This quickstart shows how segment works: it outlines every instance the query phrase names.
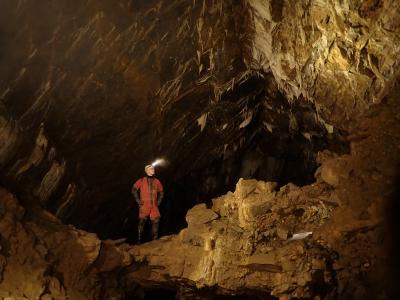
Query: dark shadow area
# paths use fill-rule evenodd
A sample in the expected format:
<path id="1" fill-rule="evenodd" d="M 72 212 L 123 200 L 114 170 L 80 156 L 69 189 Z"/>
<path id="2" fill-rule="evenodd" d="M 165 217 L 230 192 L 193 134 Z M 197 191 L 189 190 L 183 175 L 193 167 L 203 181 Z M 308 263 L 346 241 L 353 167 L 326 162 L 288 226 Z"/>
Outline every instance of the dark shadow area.
<path id="1" fill-rule="evenodd" d="M 177 290 L 162 288 L 157 288 L 151 290 L 143 289 L 139 289 L 136 291 L 136 295 L 126 298 L 126 300 L 151 300 L 155 299 L 172 300 L 178 299 L 181 300 L 197 299 L 212 300 L 275 300 L 279 298 L 277 298 L 267 294 L 254 291 L 246 291 L 241 294 L 235 295 L 221 295 L 217 294 L 215 290 L 211 288 L 207 288 L 194 290 Z"/>
<path id="2" fill-rule="evenodd" d="M 400 164 L 397 168 L 398 172 L 395 180 L 393 183 L 394 191 L 390 200 L 386 208 L 386 235 L 385 239 L 387 242 L 387 259 L 386 263 L 388 268 L 387 278 L 383 282 L 384 285 L 387 291 L 387 299 L 398 299 L 400 288 L 399 284 L 400 268 L 400 258 L 399 254 L 400 248 L 400 236 L 399 232 L 400 226 Z"/>
<path id="3" fill-rule="evenodd" d="M 177 299 L 176 296 L 176 290 L 157 288 L 154 289 L 150 290 L 141 290 L 137 295 L 130 297 L 128 297 L 124 300 L 143 300 L 158 299 L 173 300 Z"/>
<path id="4" fill-rule="evenodd" d="M 221 157 L 212 161 L 205 167 L 188 172 L 185 176 L 177 178 L 165 177 L 165 186 L 166 192 L 165 200 L 161 208 L 162 218 L 160 231 L 162 235 L 174 234 L 186 226 L 185 216 L 188 210 L 198 203 L 206 203 L 209 208 L 212 204 L 212 199 L 225 194 L 229 191 L 234 192 L 237 181 L 241 178 L 277 182 L 279 188 L 289 183 L 302 186 L 315 182 L 314 174 L 318 166 L 316 159 L 318 151 L 332 148 L 332 143 L 336 147 L 333 151 L 340 153 L 349 153 L 348 144 L 340 141 L 317 139 L 311 142 L 300 135 L 294 135 L 283 139 L 256 128 L 249 128 L 253 133 L 245 143 L 242 148 L 235 152 L 227 155 L 221 153 Z"/>
<path id="5" fill-rule="evenodd" d="M 175 163 L 157 170 L 157 175 L 165 186 L 165 198 L 161 207 L 160 236 L 175 234 L 187 226 L 185 219 L 187 211 L 197 204 L 204 203 L 211 207 L 213 198 L 223 195 L 229 191 L 234 192 L 237 181 L 241 178 L 277 182 L 278 188 L 288 183 L 303 186 L 315 182 L 314 174 L 318 166 L 316 160 L 317 152 L 327 149 L 339 154 L 349 153 L 349 144 L 346 138 L 347 133 L 336 129 L 329 132 L 316 118 L 315 109 L 311 103 L 292 104 L 266 79 L 252 76 L 221 95 L 221 102 L 217 104 L 209 118 L 215 128 L 222 128 L 228 122 L 229 116 L 238 116 L 243 108 L 239 103 L 249 99 L 247 105 L 252 112 L 251 122 L 244 126 L 242 118 L 231 123 L 238 127 L 231 130 L 228 136 L 206 127 L 202 138 L 195 147 L 184 145 L 183 156 L 175 159 Z M 275 108 L 279 108 L 291 113 L 279 113 Z M 127 232 L 130 240 L 137 240 L 131 233 Z M 136 235 L 135 220 L 132 224 Z M 217 146 L 225 143 L 226 147 Z M 270 127 L 264 122 L 270 122 Z"/>

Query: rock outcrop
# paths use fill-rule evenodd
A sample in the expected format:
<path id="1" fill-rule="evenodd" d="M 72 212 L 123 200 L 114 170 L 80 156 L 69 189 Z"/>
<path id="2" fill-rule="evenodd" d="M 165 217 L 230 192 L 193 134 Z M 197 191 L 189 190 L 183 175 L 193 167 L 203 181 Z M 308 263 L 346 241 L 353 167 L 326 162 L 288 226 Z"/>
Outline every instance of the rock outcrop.
<path id="1" fill-rule="evenodd" d="M 0 299 L 11 299 L 47 300 L 56 299 L 123 299 L 126 292 L 135 286 L 124 287 L 119 280 L 119 272 L 132 261 L 129 254 L 118 249 L 118 241 L 100 241 L 95 234 L 76 229 L 72 226 L 63 225 L 58 219 L 51 214 L 39 208 L 27 211 L 19 204 L 16 198 L 5 190 L 0 188 L 0 275 Z"/>
<path id="2" fill-rule="evenodd" d="M 120 241 L 101 241 L 93 234 L 64 225 L 50 214 L 38 208 L 25 211 L 11 195 L 1 189 L 1 273 L 0 296 L 33 299 L 123 299 L 123 297 L 144 295 L 146 290 L 157 288 L 176 290 L 178 298 L 211 298 L 216 295 L 258 295 L 262 297 L 274 296 L 280 299 L 304 298 L 325 299 L 347 298 L 358 299 L 393 299 L 388 275 L 393 275 L 388 257 L 392 237 L 385 221 L 385 206 L 392 198 L 400 152 L 398 145 L 400 138 L 397 92 L 390 96 L 386 107 L 375 111 L 354 126 L 363 129 L 363 135 L 351 135 L 351 154 L 339 156 L 327 151 L 319 153 L 320 167 L 316 173 L 317 182 L 300 188 L 290 183 L 278 189 L 275 183 L 252 180 L 239 180 L 234 192 L 214 199 L 210 209 L 204 203 L 193 207 L 186 216 L 188 226 L 175 236 L 169 236 L 138 246 L 130 246 Z"/>
<path id="3" fill-rule="evenodd" d="M 213 200 L 213 206 L 209 208 L 201 203 L 189 211 L 187 217 L 188 227 L 174 237 L 169 237 L 137 247 L 132 250 L 136 259 L 143 262 L 143 267 L 129 275 L 137 278 L 145 272 L 148 277 L 142 284 L 150 286 L 155 283 L 188 283 L 197 288 L 215 288 L 218 293 L 235 294 L 257 291 L 263 295 L 271 294 L 283 299 L 299 298 L 330 299 L 393 299 L 397 294 L 394 279 L 398 272 L 391 263 L 397 260 L 389 256 L 391 247 L 396 244 L 395 229 L 387 227 L 392 214 L 387 214 L 386 207 L 397 200 L 394 195 L 398 180 L 400 149 L 398 145 L 400 140 L 399 110 L 397 86 L 385 108 L 375 110 L 368 116 L 352 125 L 357 128 L 351 136 L 351 154 L 339 156 L 328 151 L 319 153 L 320 166 L 316 173 L 317 182 L 300 188 L 289 184 L 276 191 L 274 183 L 251 180 L 240 180 L 234 192 Z"/>
<path id="4" fill-rule="evenodd" d="M 180 232 L 178 236 L 169 237 L 137 247 L 132 250 L 137 261 L 143 261 L 143 266 L 137 270 L 133 270 L 129 277 L 138 278 L 146 270 L 148 275 L 142 284 L 151 286 L 155 282 L 167 284 L 183 282 L 197 289 L 214 289 L 221 294 L 245 294 L 247 290 L 265 296 L 269 294 L 282 298 L 285 296 L 290 297 L 305 298 L 317 295 L 316 289 L 326 287 L 325 293 L 333 288 L 332 250 L 319 243 L 317 239 L 310 238 L 298 240 L 293 234 L 317 230 L 330 216 L 334 206 L 323 202 L 319 197 L 324 194 L 329 200 L 331 191 L 326 184 L 319 184 L 302 190 L 290 185 L 276 192 L 274 184 L 249 180 L 240 180 L 234 192 L 213 200 L 213 208 L 207 209 L 204 204 L 200 204 L 188 212 L 188 227 Z M 309 194 L 311 189 L 317 197 Z"/>
<path id="5" fill-rule="evenodd" d="M 399 48 L 395 46 L 400 44 L 400 25 L 399 21 L 400 7 L 397 0 L 385 1 L 273 1 L 249 0 L 249 26 L 251 42 L 246 58 L 249 65 L 253 68 L 271 72 L 279 87 L 285 91 L 285 95 L 293 100 L 302 99 L 315 102 L 317 112 L 321 122 L 327 121 L 328 131 L 330 123 L 341 129 L 350 122 L 352 118 L 365 112 L 372 106 L 380 103 L 399 76 Z"/>
<path id="6" fill-rule="evenodd" d="M 21 299 L 121 299 L 134 290 L 141 291 L 138 287 L 150 289 L 156 287 L 171 288 L 194 297 L 200 297 L 195 291 L 203 289 L 205 295 L 222 294 L 243 294 L 247 291 L 266 295 L 270 293 L 275 296 L 290 295 L 305 297 L 316 294 L 314 290 L 316 286 L 328 286 L 332 277 L 331 251 L 312 239 L 297 240 L 292 237 L 292 233 L 314 230 L 322 225 L 330 215 L 333 205 L 327 205 L 296 187 L 288 186 L 276 193 L 274 183 L 240 180 L 235 191 L 215 200 L 212 209 L 207 209 L 204 203 L 194 207 L 187 215 L 188 227 L 175 236 L 170 236 L 139 246 L 118 245 L 118 241 L 100 241 L 95 235 L 62 224 L 50 214 L 37 209 L 30 217 L 12 195 L 2 190 L 0 195 L 2 212 L 1 229 L 1 244 L 2 276 L 0 284 L 0 296 Z M 319 184 L 320 193 L 329 196 L 326 184 Z"/>
<path id="7" fill-rule="evenodd" d="M 385 207 L 396 207 L 400 157 L 399 73 L 400 57 L 400 6 L 397 0 L 353 1 L 346 0 L 268 1 L 247 0 L 237 1 L 130 0 L 44 1 L 0 1 L 0 185 L 4 187 L 0 191 L 0 297 L 20 299 L 118 299 L 145 296 L 148 289 L 160 288 L 176 291 L 178 298 L 211 298 L 216 295 L 257 295 L 261 297 L 329 299 L 395 299 L 400 265 L 397 255 L 396 211 L 387 211 Z M 138 246 L 99 238 L 121 235 L 121 227 L 132 233 L 136 216 L 129 193 L 133 178 L 140 177 L 144 165 L 161 154 L 172 163 L 163 175 L 170 187 L 182 180 L 188 196 L 174 195 L 164 219 L 179 219 L 177 206 L 189 225 L 176 234 Z M 236 183 L 239 175 L 248 178 L 255 176 L 281 181 L 239 180 L 234 191 L 209 202 L 191 191 L 186 182 L 193 181 L 212 195 L 218 185 L 225 189 Z M 296 179 L 304 186 L 287 183 Z"/>
<path id="8" fill-rule="evenodd" d="M 114 236 L 123 225 L 120 218 L 129 204 L 129 184 L 143 172 L 143 166 L 159 155 L 171 161 L 164 177 L 178 181 L 197 170 L 208 167 L 211 161 L 220 160 L 219 181 L 228 180 L 231 187 L 244 172 L 226 170 L 241 169 L 241 157 L 234 156 L 257 142 L 265 156 L 264 163 L 272 171 L 261 175 L 265 180 L 280 176 L 286 182 L 296 179 L 273 164 L 268 156 L 282 165 L 294 159 L 309 161 L 308 174 L 312 174 L 316 153 L 325 148 L 343 154 L 347 149 L 344 138 L 354 118 L 381 102 L 398 77 L 399 9 L 396 1 L 353 2 L 349 1 L 301 1 L 294 4 L 289 1 L 150 1 L 106 0 L 42 2 L 30 1 L 5 1 L 0 4 L 1 48 L 0 57 L 2 80 L 0 84 L 1 115 L 12 122 L 4 129 L 7 133 L 12 125 L 24 134 L 24 142 L 17 148 L 15 140 L 7 139 L 7 153 L 16 152 L 8 160 L 8 167 L 16 166 L 17 161 L 28 157 L 43 126 L 43 131 L 58 156 L 53 166 L 38 165 L 40 170 L 6 169 L 0 174 L 19 173 L 19 179 L 8 176 L 9 184 L 27 192 L 20 198 L 42 198 L 46 208 L 59 215 L 62 220 L 105 236 Z M 108 213 L 112 201 L 115 214 Z M 211 184 L 211 194 L 217 191 Z M 309 178 L 300 184 L 311 182 Z"/>

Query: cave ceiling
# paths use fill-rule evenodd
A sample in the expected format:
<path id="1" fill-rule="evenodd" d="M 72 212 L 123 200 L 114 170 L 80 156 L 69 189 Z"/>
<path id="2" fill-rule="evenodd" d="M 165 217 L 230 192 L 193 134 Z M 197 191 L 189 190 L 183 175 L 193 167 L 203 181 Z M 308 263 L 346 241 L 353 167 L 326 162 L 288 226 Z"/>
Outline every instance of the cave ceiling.
<path id="1" fill-rule="evenodd" d="M 2 182 L 30 203 L 36 202 L 48 208 L 67 223 L 71 222 L 85 229 L 98 232 L 104 223 L 109 224 L 110 234 L 117 229 L 130 201 L 129 195 L 131 182 L 143 173 L 143 166 L 158 157 L 165 157 L 170 163 L 161 173 L 166 178 L 180 178 L 218 158 L 231 156 L 242 148 L 251 146 L 254 136 L 261 137 L 266 148 L 274 149 L 273 141 L 296 141 L 299 149 L 315 151 L 330 147 L 340 151 L 354 119 L 380 104 L 398 76 L 400 31 L 399 4 L 395 1 L 230 1 L 141 1 L 137 0 L 39 1 L 0 1 L 0 162 Z"/>

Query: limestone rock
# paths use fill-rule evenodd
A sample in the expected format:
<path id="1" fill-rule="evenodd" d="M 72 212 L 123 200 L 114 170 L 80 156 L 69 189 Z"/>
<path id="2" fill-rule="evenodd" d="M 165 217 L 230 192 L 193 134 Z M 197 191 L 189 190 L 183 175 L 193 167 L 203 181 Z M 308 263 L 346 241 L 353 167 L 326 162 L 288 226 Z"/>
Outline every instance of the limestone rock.
<path id="1" fill-rule="evenodd" d="M 203 203 L 197 205 L 190 210 L 188 212 L 186 216 L 186 220 L 189 225 L 198 225 L 207 223 L 212 221 L 218 218 L 218 216 L 213 210 L 209 209 L 207 209 L 205 204 Z"/>
<path id="2" fill-rule="evenodd" d="M 291 195 L 287 195 L 287 190 L 276 192 L 273 184 L 252 180 L 245 180 L 241 178 L 234 193 L 226 195 L 214 201 L 217 207 L 212 209 L 219 211 L 224 207 L 225 213 L 217 218 L 203 205 L 198 205 L 188 212 L 188 227 L 180 232 L 179 236 L 170 237 L 149 243 L 139 247 L 134 247 L 132 253 L 138 261 L 147 261 L 147 266 L 137 271 L 132 270 L 128 278 L 137 278 L 144 272 L 150 275 L 147 282 L 157 282 L 167 284 L 167 280 L 178 274 L 181 281 L 189 283 L 194 281 L 197 287 L 203 287 L 217 285 L 223 291 L 233 291 L 244 288 L 251 289 L 257 287 L 265 292 L 279 296 L 292 295 L 290 291 L 296 286 L 298 295 L 309 296 L 308 287 L 316 283 L 314 273 L 318 270 L 309 268 L 318 257 L 326 257 L 330 249 L 324 249 L 311 239 L 306 249 L 302 241 L 295 241 L 287 242 L 276 239 L 274 235 L 269 236 L 265 239 L 261 231 L 272 231 L 275 227 L 279 237 L 286 241 L 290 227 L 317 228 L 322 224 L 318 222 L 303 223 L 302 216 L 293 213 L 300 204 L 305 207 L 316 205 L 306 195 L 305 191 L 298 188 L 291 189 Z M 274 213 L 270 210 L 246 215 L 244 226 L 240 226 L 243 216 L 239 211 L 249 203 L 261 205 L 262 199 L 271 205 L 283 205 L 281 209 L 288 209 L 287 213 L 278 219 L 268 217 Z M 194 224 L 195 217 L 201 213 L 208 217 Z M 331 272 L 329 267 L 326 263 L 322 268 L 326 272 Z M 325 260 L 320 260 L 317 267 L 319 271 Z M 263 248 L 269 249 L 267 253 L 260 252 Z M 287 204 L 282 200 L 287 199 Z"/>
<path id="3" fill-rule="evenodd" d="M 339 184 L 344 182 L 349 179 L 351 171 L 351 167 L 349 165 L 347 161 L 346 156 L 339 158 L 335 158 L 324 160 L 321 166 L 316 173 L 316 177 L 319 178 L 319 177 L 325 182 L 332 186 L 337 187 Z"/>
<path id="4" fill-rule="evenodd" d="M 283 240 L 287 240 L 289 236 L 290 232 L 288 228 L 285 226 L 280 226 L 278 225 L 276 232 L 277 232 L 277 236 L 281 239 Z"/>
<path id="5" fill-rule="evenodd" d="M 333 129 L 330 124 L 340 125 L 340 121 L 350 116 L 359 114 L 380 101 L 386 88 L 396 80 L 396 69 L 400 62 L 398 53 L 399 49 L 392 46 L 400 44 L 399 24 L 396 20 L 400 12 L 396 1 L 382 1 L 375 6 L 368 2 L 361 4 L 350 1 L 336 1 L 330 2 L 312 1 L 306 4 L 301 1 L 294 4 L 289 1 L 282 1 L 278 4 L 274 1 L 264 1 L 250 0 L 250 33 L 252 49 L 249 53 L 249 61 L 253 67 L 271 71 L 285 94 L 296 99 L 303 97 L 316 102 L 322 115 L 317 117 L 330 133 Z M 391 28 L 390 32 L 385 28 Z"/>
<path id="6" fill-rule="evenodd" d="M 387 249 L 382 241 L 396 239 L 398 231 L 385 227 L 385 220 L 399 217 L 384 213 L 384 203 L 390 202 L 399 162 L 399 120 L 400 8 L 397 0 L 378 1 L 275 1 L 177 1 L 142 1 L 118 0 L 76 1 L 0 1 L 1 52 L 0 113 L 0 180 L 20 194 L 23 207 L 7 192 L 0 190 L 0 298 L 37 299 L 48 297 L 59 299 L 123 299 L 140 284 L 146 288 L 180 286 L 183 292 L 210 290 L 227 296 L 253 290 L 282 299 L 357 298 L 396 298 L 386 286 L 393 279 L 397 288 L 398 271 L 387 265 Z M 214 159 L 229 160 L 235 152 L 240 153 L 256 138 L 267 143 L 268 152 L 276 152 L 267 167 L 262 167 L 256 150 L 244 160 L 243 174 L 253 176 L 256 169 L 266 177 L 281 172 L 287 161 L 281 158 L 295 145 L 303 157 L 312 157 L 321 149 L 329 148 L 339 154 L 323 153 L 316 175 L 317 182 L 299 187 L 289 184 L 276 191 L 276 183 L 240 179 L 234 192 L 213 201 L 214 207 L 197 206 L 188 213 L 189 226 L 178 234 L 136 247 L 103 242 L 94 234 L 65 225 L 39 206 L 44 205 L 66 221 L 107 235 L 120 227 L 122 211 L 126 211 L 131 177 L 139 177 L 143 170 L 138 161 L 150 161 L 159 150 L 175 165 L 187 166 L 169 171 L 176 179 L 202 168 Z M 298 241 L 288 239 L 290 233 L 312 231 L 314 236 Z M 208 174 L 201 187 L 209 191 L 216 187 L 217 178 Z M 235 174 L 227 168 L 222 176 L 225 185 L 234 184 Z M 289 175 L 298 170 L 289 167 Z"/>
<path id="7" fill-rule="evenodd" d="M 125 289 L 124 285 L 116 285 L 116 274 L 132 263 L 132 258 L 124 251 L 120 251 L 115 245 L 103 244 L 95 235 L 64 225 L 48 213 L 39 214 L 35 215 L 35 221 L 22 219 L 24 210 L 13 196 L 1 188 L 0 193 L 0 205 L 2 212 L 0 223 L 2 240 L 1 245 L 7 244 L 7 254 L 0 250 L 0 268 L 2 276 L 0 278 L 0 298 L 42 300 L 40 299 L 99 299 L 103 297 L 121 299 Z M 101 276 L 101 272 L 106 272 L 110 275 L 105 279 Z M 100 292 L 103 287 L 106 292 Z"/>

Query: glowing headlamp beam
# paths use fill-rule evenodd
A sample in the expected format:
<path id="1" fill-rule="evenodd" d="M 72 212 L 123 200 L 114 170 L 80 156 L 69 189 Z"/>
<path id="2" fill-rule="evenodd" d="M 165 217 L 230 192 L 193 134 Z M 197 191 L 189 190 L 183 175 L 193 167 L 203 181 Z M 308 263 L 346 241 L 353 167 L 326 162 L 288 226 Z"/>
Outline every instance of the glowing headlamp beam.
<path id="1" fill-rule="evenodd" d="M 156 159 L 151 165 L 154 167 L 158 165 L 162 165 L 165 164 L 165 160 L 163 159 Z"/>

